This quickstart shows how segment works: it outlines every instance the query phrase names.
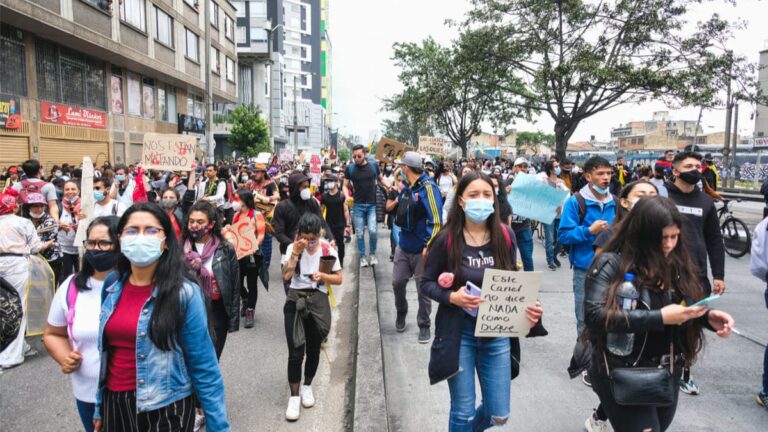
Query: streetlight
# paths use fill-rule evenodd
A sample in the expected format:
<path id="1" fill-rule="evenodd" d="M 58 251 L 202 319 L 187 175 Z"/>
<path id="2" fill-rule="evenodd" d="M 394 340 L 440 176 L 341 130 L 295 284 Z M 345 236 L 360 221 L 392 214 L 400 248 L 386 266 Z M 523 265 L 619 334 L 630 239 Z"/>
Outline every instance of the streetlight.
<path id="1" fill-rule="evenodd" d="M 267 29 L 268 37 L 268 54 L 269 76 L 269 102 L 268 107 L 269 111 L 268 115 L 269 117 L 270 139 L 270 147 L 274 152 L 274 139 L 273 116 L 273 79 L 272 75 L 273 71 L 273 61 L 272 56 L 273 52 L 272 45 L 273 47 L 272 34 L 273 32 L 283 26 L 283 24 L 278 24 L 277 26 Z"/>

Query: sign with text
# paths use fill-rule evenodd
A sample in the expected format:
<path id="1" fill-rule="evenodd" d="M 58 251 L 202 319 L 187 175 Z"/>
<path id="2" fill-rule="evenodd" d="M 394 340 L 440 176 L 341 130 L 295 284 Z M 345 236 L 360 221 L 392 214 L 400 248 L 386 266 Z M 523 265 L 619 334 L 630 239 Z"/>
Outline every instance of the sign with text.
<path id="1" fill-rule="evenodd" d="M 292 162 L 293 160 L 293 153 L 292 149 L 288 148 L 283 148 L 280 150 L 279 157 L 279 161 L 282 162 Z"/>
<path id="2" fill-rule="evenodd" d="M 406 151 L 414 151 L 414 148 L 403 143 L 387 138 L 382 138 L 379 142 L 375 156 L 376 161 L 392 163 L 397 159 L 401 159 Z"/>
<path id="3" fill-rule="evenodd" d="M 445 140 L 441 137 L 419 136 L 419 143 L 418 152 L 429 155 L 445 155 Z"/>
<path id="4" fill-rule="evenodd" d="M 105 112 L 44 101 L 41 101 L 41 117 L 44 122 L 70 126 L 99 128 L 103 129 L 106 128 L 106 114 Z"/>
<path id="5" fill-rule="evenodd" d="M 14 123 L 13 119 L 17 118 L 21 110 L 20 101 L 18 98 L 11 97 L 7 98 L 4 96 L 0 96 L 0 128 L 13 129 Z"/>
<path id="6" fill-rule="evenodd" d="M 557 215 L 557 208 L 561 206 L 570 193 L 568 191 L 557 189 L 542 181 L 537 179 L 535 175 L 521 173 L 516 176 L 511 188 L 511 192 L 508 196 L 508 201 L 512 208 L 512 211 L 515 216 L 536 220 L 547 224 L 551 224 Z"/>
<path id="7" fill-rule="evenodd" d="M 196 136 L 186 135 L 168 134 L 146 133 L 144 136 L 142 158 L 141 162 L 143 167 L 147 169 L 153 169 L 165 171 L 191 171 L 193 163 L 195 162 L 195 155 L 197 140 Z"/>
<path id="8" fill-rule="evenodd" d="M 485 300 L 479 306 L 475 331 L 475 337 L 524 337 L 530 332 L 530 324 L 526 317 L 526 307 L 535 305 L 541 282 L 541 272 L 522 272 L 498 270 L 487 268 L 484 273 L 481 296 Z"/>
<path id="9" fill-rule="evenodd" d="M 258 241 L 255 230 L 255 223 L 249 218 L 245 217 L 241 217 L 237 223 L 233 223 L 230 227 L 224 234 L 225 239 L 233 245 L 238 259 L 254 254 L 259 249 Z"/>

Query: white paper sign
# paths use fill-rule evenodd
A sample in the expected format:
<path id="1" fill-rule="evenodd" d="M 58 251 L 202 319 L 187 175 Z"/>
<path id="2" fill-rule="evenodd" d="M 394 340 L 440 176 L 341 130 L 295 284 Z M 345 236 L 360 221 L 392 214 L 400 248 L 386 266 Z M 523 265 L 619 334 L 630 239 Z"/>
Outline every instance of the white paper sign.
<path id="1" fill-rule="evenodd" d="M 81 187 L 80 193 L 81 199 L 81 205 L 80 210 L 87 217 L 78 222 L 74 246 L 78 247 L 83 254 L 83 241 L 87 239 L 87 229 L 93 219 L 93 215 L 95 203 L 93 192 L 94 166 L 89 156 L 83 157 Z M 105 191 L 107 194 L 109 191 Z"/>
<path id="2" fill-rule="evenodd" d="M 526 307 L 535 305 L 537 299 L 541 281 L 541 272 L 521 272 L 486 269 L 484 275 L 481 294 L 484 300 L 479 307 L 475 332 L 475 337 L 524 337 L 530 332 L 530 324 L 526 317 Z"/>

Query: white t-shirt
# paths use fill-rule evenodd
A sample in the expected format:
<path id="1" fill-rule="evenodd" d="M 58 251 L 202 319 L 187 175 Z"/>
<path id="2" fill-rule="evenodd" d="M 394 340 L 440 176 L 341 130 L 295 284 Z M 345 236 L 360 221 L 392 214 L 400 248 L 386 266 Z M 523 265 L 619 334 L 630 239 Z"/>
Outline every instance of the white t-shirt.
<path id="1" fill-rule="evenodd" d="M 94 207 L 93 218 L 104 216 L 113 216 L 121 217 L 126 210 L 126 208 L 124 204 L 116 200 L 112 199 L 106 205 L 102 205 L 98 203 L 99 202 L 94 203 Z"/>
<path id="2" fill-rule="evenodd" d="M 446 195 L 450 192 L 453 187 L 453 178 L 449 175 L 441 175 L 438 181 L 438 187 L 442 194 Z"/>
<path id="3" fill-rule="evenodd" d="M 210 258 L 203 263 L 203 265 L 211 275 L 213 272 L 212 265 L 215 254 L 216 253 L 212 254 Z M 196 243 L 198 242 L 194 243 L 197 253 L 202 256 L 203 250 L 204 252 L 205 243 Z"/>
<path id="4" fill-rule="evenodd" d="M 101 292 L 104 282 L 91 278 L 87 282 L 89 290 L 79 292 L 76 299 L 74 320 L 71 332 L 67 329 L 71 346 L 82 354 L 82 362 L 79 369 L 70 374 L 75 398 L 84 402 L 95 403 L 100 367 L 100 357 L 98 349 L 99 319 L 101 308 Z M 73 274 L 62 283 L 53 298 L 47 321 L 49 325 L 56 327 L 67 327 L 67 313 L 69 309 L 67 302 L 67 293 Z M 76 343 L 72 340 L 72 334 L 78 342 Z"/>
<path id="5" fill-rule="evenodd" d="M 294 272 L 290 285 L 290 289 L 308 289 L 315 288 L 327 294 L 327 289 L 324 283 L 319 284 L 311 280 L 311 275 L 319 271 L 320 259 L 322 255 L 322 245 L 319 244 L 314 254 L 311 254 L 305 249 L 301 256 L 297 267 L 301 274 Z M 341 267 L 336 249 L 329 245 L 328 246 L 329 255 L 337 257 L 331 272 L 341 271 Z M 288 260 L 293 252 L 293 243 L 288 246 L 285 254 L 282 257 L 281 264 L 284 265 Z"/>

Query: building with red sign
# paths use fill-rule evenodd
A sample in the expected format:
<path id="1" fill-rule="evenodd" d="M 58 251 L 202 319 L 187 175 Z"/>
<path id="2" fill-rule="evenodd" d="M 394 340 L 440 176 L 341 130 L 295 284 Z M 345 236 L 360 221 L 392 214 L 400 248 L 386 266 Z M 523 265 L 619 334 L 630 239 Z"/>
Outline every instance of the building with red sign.
<path id="1" fill-rule="evenodd" d="M 140 160 L 143 136 L 147 132 L 202 134 L 205 130 L 205 109 L 203 100 L 209 76 L 214 104 L 235 103 L 238 98 L 237 85 L 235 35 L 235 8 L 226 0 L 121 0 L 3 0 L 0 4 L 0 109 L 0 167 L 32 158 L 38 158 L 45 168 L 65 162 L 79 164 L 86 154 L 98 165 L 108 161 L 115 163 L 134 163 Z M 206 46 L 206 29 L 210 32 L 211 44 Z M 206 68 L 206 56 L 210 56 L 210 75 Z"/>

